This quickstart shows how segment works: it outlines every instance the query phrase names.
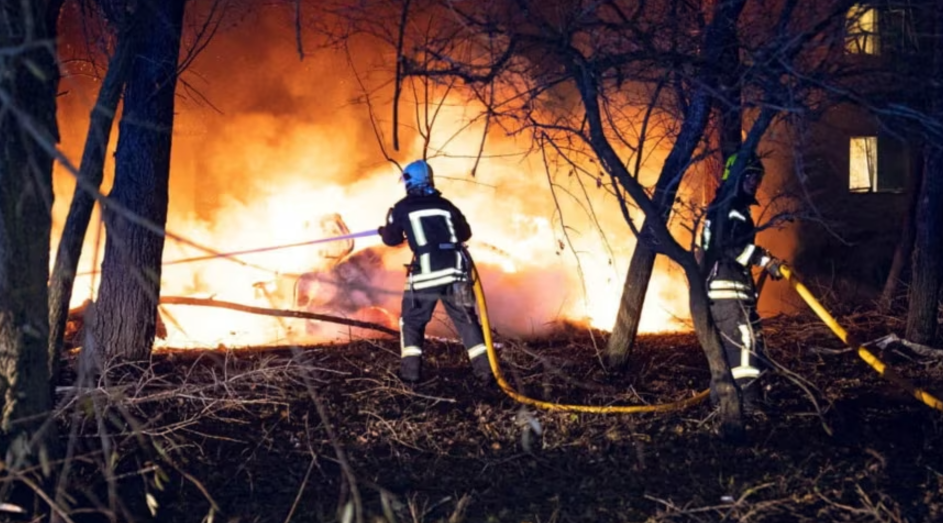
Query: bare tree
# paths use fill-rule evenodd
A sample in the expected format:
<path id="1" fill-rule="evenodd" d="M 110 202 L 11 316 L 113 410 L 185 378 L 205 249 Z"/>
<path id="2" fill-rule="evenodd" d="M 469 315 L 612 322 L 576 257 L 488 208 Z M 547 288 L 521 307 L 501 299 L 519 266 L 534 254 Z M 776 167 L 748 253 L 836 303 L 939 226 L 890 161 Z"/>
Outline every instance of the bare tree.
<path id="1" fill-rule="evenodd" d="M 3 146 L 0 150 L 0 451 L 6 470 L 16 472 L 40 463 L 48 467 L 53 453 L 54 429 L 48 418 L 53 403 L 45 355 L 48 330 L 47 287 L 51 222 L 53 156 L 58 137 L 55 100 L 59 77 L 55 43 L 55 25 L 61 5 L 60 1 L 37 1 L 5 0 L 0 5 L 0 135 Z"/>
<path id="2" fill-rule="evenodd" d="M 737 22 L 745 2 L 729 3 L 729 10 L 717 10 L 711 29 L 706 32 L 703 47 L 704 61 L 719 66 L 702 69 L 694 80 L 694 91 L 687 103 L 682 105 L 681 126 L 670 154 L 663 167 L 652 197 L 659 207 L 658 220 L 668 222 L 681 184 L 680 181 L 692 160 L 693 153 L 705 136 L 712 110 L 718 105 L 721 122 L 721 140 L 725 154 L 731 154 L 739 148 L 742 125 L 738 79 L 736 75 L 739 60 L 736 34 Z M 639 328 L 643 305 L 655 264 L 656 252 L 643 241 L 638 243 L 633 252 L 623 287 L 617 318 L 607 345 L 609 363 L 617 368 L 624 365 Z M 732 93 L 728 98 L 714 99 L 718 91 Z M 678 99 L 684 99 L 686 93 L 681 92 Z M 641 231 L 646 231 L 644 224 Z"/>
<path id="3" fill-rule="evenodd" d="M 235 0 L 215 0 L 193 5 L 191 18 L 183 18 L 185 0 L 172 5 L 154 0 L 83 0 L 95 8 L 86 11 L 86 23 L 101 17 L 112 31 L 113 51 L 92 113 L 76 187 L 58 250 L 55 269 L 50 284 L 50 367 L 54 373 L 69 309 L 75 272 L 95 200 L 103 203 L 106 226 L 112 230 L 107 240 L 105 265 L 112 264 L 113 270 L 104 270 L 102 287 L 139 286 L 147 296 L 155 293 L 154 281 L 159 284 L 159 266 L 165 232 L 167 185 L 175 95 L 178 79 L 184 90 L 177 95 L 191 97 L 199 103 L 208 103 L 202 94 L 179 77 L 206 47 L 235 8 L 244 13 L 252 4 Z M 157 313 L 155 300 L 128 298 L 135 303 L 154 303 L 154 312 L 148 315 L 142 307 L 139 324 L 137 314 L 111 315 L 88 323 L 113 337 L 117 331 L 141 333 L 142 348 L 133 350 L 139 355 L 150 353 Z M 120 133 L 129 135 L 119 142 L 117 183 L 110 199 L 97 193 L 102 180 L 106 149 L 122 94 L 133 79 L 136 107 L 125 106 Z M 116 237 L 129 231 L 142 234 L 127 241 Z M 155 243 L 143 239 L 148 235 L 162 238 Z M 185 31 L 187 44 L 182 50 L 180 42 Z M 115 264 L 119 252 L 128 257 Z M 96 307 L 92 307 L 88 319 L 95 318 Z M 160 246 L 141 251 L 140 245 Z M 142 262 L 155 255 L 157 262 Z M 158 270 L 141 270 L 155 265 Z M 135 306 L 121 310 L 137 311 Z"/>
<path id="4" fill-rule="evenodd" d="M 91 188 L 98 188 L 102 184 L 107 149 L 120 98 L 128 75 L 135 45 L 136 25 L 135 7 L 125 2 L 100 1 L 101 11 L 114 30 L 115 46 L 91 114 L 90 122 L 78 175 L 82 183 L 77 184 L 71 201 L 69 211 L 58 247 L 53 272 L 49 285 L 49 297 L 50 325 L 49 348 L 50 372 L 53 377 L 57 375 L 57 369 L 73 288 L 73 284 L 85 237 L 95 202 L 95 195 L 90 192 Z"/>

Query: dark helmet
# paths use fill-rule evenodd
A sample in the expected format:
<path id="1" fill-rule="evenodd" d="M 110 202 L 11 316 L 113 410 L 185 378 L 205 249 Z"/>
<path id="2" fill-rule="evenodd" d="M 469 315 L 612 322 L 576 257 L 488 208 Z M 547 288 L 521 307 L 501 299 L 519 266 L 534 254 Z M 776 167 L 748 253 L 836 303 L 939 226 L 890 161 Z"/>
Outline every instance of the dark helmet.
<path id="1" fill-rule="evenodd" d="M 736 153 L 730 156 L 726 161 L 721 184 L 726 190 L 733 192 L 735 197 L 747 197 L 755 202 L 755 192 L 762 179 L 765 174 L 765 170 L 759 157 L 754 152 L 750 152 L 748 157 L 744 166 L 737 180 L 732 180 L 731 175 L 738 156 Z M 746 188 L 745 184 L 749 181 L 753 182 L 750 188 Z"/>
<path id="2" fill-rule="evenodd" d="M 765 170 L 759 157 L 754 153 L 750 153 L 743 171 L 744 174 L 750 173 L 750 174 L 761 177 L 765 174 Z M 726 182 L 730 175 L 737 158 L 739 154 L 735 153 L 728 158 L 726 162 L 724 172 L 721 181 Z"/>
<path id="3" fill-rule="evenodd" d="M 417 160 L 407 165 L 403 171 L 402 177 L 407 193 L 412 194 L 432 194 L 435 190 L 433 175 L 433 171 L 430 165 L 424 160 Z"/>

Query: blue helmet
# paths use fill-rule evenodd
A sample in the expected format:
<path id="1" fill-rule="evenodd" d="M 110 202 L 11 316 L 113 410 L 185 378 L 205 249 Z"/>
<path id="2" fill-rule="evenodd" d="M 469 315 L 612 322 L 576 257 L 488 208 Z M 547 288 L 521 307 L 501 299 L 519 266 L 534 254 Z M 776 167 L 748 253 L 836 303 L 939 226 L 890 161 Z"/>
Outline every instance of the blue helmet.
<path id="1" fill-rule="evenodd" d="M 418 160 L 407 165 L 403 171 L 402 177 L 407 193 L 430 193 L 434 191 L 433 171 L 430 165 L 424 160 Z"/>

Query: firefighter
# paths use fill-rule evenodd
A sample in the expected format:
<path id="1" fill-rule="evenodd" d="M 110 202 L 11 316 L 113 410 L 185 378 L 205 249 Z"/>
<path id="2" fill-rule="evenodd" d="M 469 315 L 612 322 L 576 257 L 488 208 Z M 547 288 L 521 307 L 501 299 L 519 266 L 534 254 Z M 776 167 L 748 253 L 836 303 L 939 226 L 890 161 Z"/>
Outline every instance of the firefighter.
<path id="1" fill-rule="evenodd" d="M 441 301 L 459 334 L 468 354 L 474 375 L 481 381 L 489 381 L 492 375 L 469 281 L 471 259 L 463 244 L 471 238 L 471 229 L 463 214 L 435 188 L 432 167 L 423 159 L 406 165 L 402 175 L 407 195 L 389 210 L 386 223 L 378 231 L 384 243 L 389 246 L 401 245 L 406 240 L 414 256 L 408 267 L 400 320 L 401 340 L 401 362 L 400 377 L 407 382 L 415 382 L 421 379 L 422 351 L 425 330 L 437 303 Z"/>
<path id="2" fill-rule="evenodd" d="M 755 244 L 756 228 L 751 215 L 751 207 L 757 205 L 756 192 L 765 172 L 760 159 L 751 152 L 738 176 L 733 172 L 737 158 L 736 153 L 727 160 L 720 188 L 708 209 L 701 240 L 708 295 L 711 303 L 711 312 L 721 336 L 727 360 L 736 384 L 740 390 L 745 412 L 750 413 L 755 411 L 760 392 L 759 378 L 765 369 L 764 352 L 765 348 L 756 306 L 758 296 L 751 269 L 755 266 L 767 271 L 772 278 L 781 279 L 780 262 L 763 248 Z"/>

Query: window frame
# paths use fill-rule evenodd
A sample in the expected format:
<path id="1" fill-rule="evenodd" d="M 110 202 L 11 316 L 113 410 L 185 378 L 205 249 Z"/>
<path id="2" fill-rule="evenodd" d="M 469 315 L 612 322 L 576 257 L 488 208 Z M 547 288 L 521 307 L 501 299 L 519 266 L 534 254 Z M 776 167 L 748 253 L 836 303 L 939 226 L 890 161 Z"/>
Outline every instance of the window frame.
<path id="1" fill-rule="evenodd" d="M 878 56 L 882 55 L 881 28 L 881 18 L 879 9 L 875 5 L 868 3 L 857 3 L 846 13 L 844 29 L 844 50 L 846 54 L 855 55 Z"/>
<path id="2" fill-rule="evenodd" d="M 898 138 L 877 133 L 878 134 L 857 134 L 848 136 L 847 189 L 850 194 L 895 194 L 904 192 L 907 179 L 912 175 L 913 162 L 909 145 Z"/>
<path id="3" fill-rule="evenodd" d="M 879 148 L 877 135 L 849 136 L 848 189 L 850 193 L 865 193 L 876 192 L 879 162 Z"/>

